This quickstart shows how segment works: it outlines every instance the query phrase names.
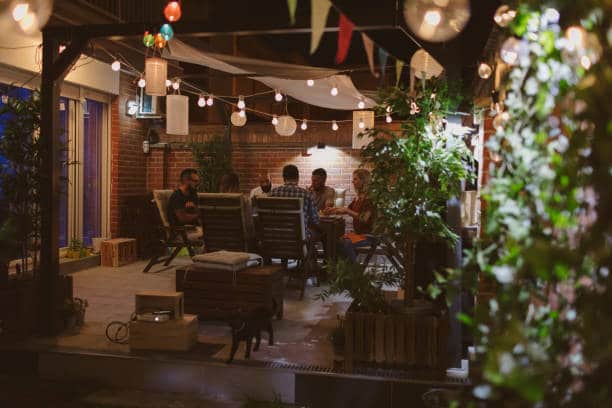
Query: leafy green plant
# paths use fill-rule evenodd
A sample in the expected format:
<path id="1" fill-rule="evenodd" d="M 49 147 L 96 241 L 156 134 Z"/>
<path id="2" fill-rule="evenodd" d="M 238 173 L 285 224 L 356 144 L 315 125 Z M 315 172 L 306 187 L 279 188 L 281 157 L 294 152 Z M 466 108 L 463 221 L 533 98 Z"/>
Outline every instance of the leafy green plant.
<path id="1" fill-rule="evenodd" d="M 211 140 L 201 143 L 193 143 L 190 145 L 194 159 L 197 165 L 201 182 L 198 189 L 202 192 L 218 192 L 221 177 L 232 170 L 231 159 L 231 146 L 222 136 L 214 136 Z"/>

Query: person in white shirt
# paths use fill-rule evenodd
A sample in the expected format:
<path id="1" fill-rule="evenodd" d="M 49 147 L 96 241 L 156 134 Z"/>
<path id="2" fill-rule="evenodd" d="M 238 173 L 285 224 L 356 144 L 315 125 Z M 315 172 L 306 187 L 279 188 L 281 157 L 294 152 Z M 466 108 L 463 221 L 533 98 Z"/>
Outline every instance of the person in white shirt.
<path id="1" fill-rule="evenodd" d="M 260 174 L 258 180 L 259 186 L 251 190 L 250 195 L 250 199 L 253 200 L 253 198 L 262 197 L 267 197 L 272 189 L 272 184 L 270 179 L 269 174 Z"/>

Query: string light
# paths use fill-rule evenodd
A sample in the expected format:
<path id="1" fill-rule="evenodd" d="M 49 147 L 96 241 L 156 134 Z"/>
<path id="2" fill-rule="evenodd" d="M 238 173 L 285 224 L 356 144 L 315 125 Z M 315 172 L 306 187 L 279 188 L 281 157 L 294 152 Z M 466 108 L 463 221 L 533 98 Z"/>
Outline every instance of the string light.
<path id="1" fill-rule="evenodd" d="M 178 90 L 180 86 L 180 79 L 177 78 L 172 84 L 172 88 L 175 90 Z"/>
<path id="2" fill-rule="evenodd" d="M 281 102 L 283 98 L 283 96 L 278 89 L 277 91 L 276 89 L 275 94 L 275 101 L 277 102 Z"/>
<path id="3" fill-rule="evenodd" d="M 241 109 L 239 112 L 239 116 L 241 117 L 245 117 L 246 115 L 246 113 L 244 109 Z"/>
<path id="4" fill-rule="evenodd" d="M 121 66 L 121 65 L 120 61 L 116 60 L 111 64 L 111 69 L 116 72 L 120 70 Z"/>
<path id="5" fill-rule="evenodd" d="M 439 25 L 441 21 L 441 16 L 440 11 L 436 10 L 429 10 L 425 13 L 424 18 L 424 22 L 429 25 L 435 27 Z"/>
<path id="6" fill-rule="evenodd" d="M 212 95 L 209 95 L 206 101 L 207 106 L 212 106 L 214 102 L 213 97 Z"/>
<path id="7" fill-rule="evenodd" d="M 392 118 L 390 114 L 387 114 L 386 117 L 386 123 L 390 123 L 392 122 Z"/>
<path id="8" fill-rule="evenodd" d="M 239 100 L 237 104 L 238 109 L 243 110 L 245 109 L 246 105 L 244 100 L 244 96 L 240 95 L 239 98 Z"/>
<path id="9" fill-rule="evenodd" d="M 333 120 L 332 123 L 332 129 L 333 131 L 337 131 L 339 128 L 338 124 L 337 124 L 336 120 Z"/>
<path id="10" fill-rule="evenodd" d="M 386 109 L 386 111 L 387 113 L 391 113 L 391 106 L 387 106 Z"/>
<path id="11" fill-rule="evenodd" d="M 357 103 L 359 104 L 357 105 L 359 109 L 363 109 L 365 108 L 365 104 L 363 100 L 361 100 Z"/>
<path id="12" fill-rule="evenodd" d="M 301 127 L 301 129 L 305 131 L 306 129 L 307 131 L 307 121 L 308 120 L 304 119 L 303 120 L 300 127 Z"/>
<path id="13" fill-rule="evenodd" d="M 359 122 L 358 126 L 360 130 L 365 128 L 365 124 L 362 117 L 361 119 L 360 117 Z"/>
<path id="14" fill-rule="evenodd" d="M 478 69 L 478 73 L 481 79 L 487 79 L 491 76 L 492 72 L 492 67 L 487 64 L 483 62 L 479 65 Z"/>
<path id="15" fill-rule="evenodd" d="M 141 78 L 138 81 L 138 85 L 140 88 L 144 88 L 146 86 L 146 82 L 144 78 L 143 77 L 139 77 Z"/>
<path id="16" fill-rule="evenodd" d="M 17 22 L 19 22 L 24 19 L 29 9 L 29 5 L 26 3 L 18 3 L 14 8 L 12 13 L 13 19 Z"/>
<path id="17" fill-rule="evenodd" d="M 172 85 L 172 81 L 170 79 L 166 79 L 165 84 L 167 88 L 171 87 Z"/>
<path id="18" fill-rule="evenodd" d="M 338 89 L 335 85 L 331 88 L 330 93 L 333 96 L 337 96 L 338 94 Z"/>
<path id="19" fill-rule="evenodd" d="M 203 95 L 200 95 L 198 99 L 197 103 L 199 107 L 205 107 L 206 105 L 206 101 Z"/>
<path id="20" fill-rule="evenodd" d="M 271 123 L 272 123 L 272 125 L 276 126 L 279 122 L 278 123 L 278 119 L 277 115 L 273 115 Z"/>
<path id="21" fill-rule="evenodd" d="M 314 85 L 314 80 L 312 79 L 308 79 L 306 82 L 308 87 L 313 87 Z"/>

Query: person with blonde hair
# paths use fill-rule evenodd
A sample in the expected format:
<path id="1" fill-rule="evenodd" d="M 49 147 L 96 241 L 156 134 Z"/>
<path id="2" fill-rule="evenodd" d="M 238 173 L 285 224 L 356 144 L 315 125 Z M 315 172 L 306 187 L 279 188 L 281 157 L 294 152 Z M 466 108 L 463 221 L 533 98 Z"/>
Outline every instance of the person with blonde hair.
<path id="1" fill-rule="evenodd" d="M 366 234 L 372 233 L 374 220 L 375 210 L 373 204 L 367 195 L 368 187 L 370 182 L 371 176 L 370 172 L 365 169 L 358 169 L 353 172 L 352 179 L 352 183 L 355 189 L 357 195 L 347 207 L 330 208 L 325 210 L 325 214 L 349 215 L 353 221 L 353 232 L 346 233 L 342 240 L 341 251 L 346 257 L 355 262 L 357 257 L 355 248 L 372 245 L 372 240 Z"/>

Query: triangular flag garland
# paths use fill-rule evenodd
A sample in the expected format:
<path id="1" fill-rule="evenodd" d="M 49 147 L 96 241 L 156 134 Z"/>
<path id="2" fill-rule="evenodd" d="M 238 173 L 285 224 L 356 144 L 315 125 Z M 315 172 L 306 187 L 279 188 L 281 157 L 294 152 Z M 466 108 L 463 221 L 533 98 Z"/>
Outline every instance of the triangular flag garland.
<path id="1" fill-rule="evenodd" d="M 396 61 L 396 86 L 398 85 L 401 77 L 402 71 L 404 66 L 404 62 L 398 59 Z"/>
<path id="2" fill-rule="evenodd" d="M 326 25 L 328 15 L 331 4 L 331 0 L 311 0 L 311 39 L 310 54 L 313 54 L 317 50 Z"/>
<path id="3" fill-rule="evenodd" d="M 287 0 L 287 4 L 289 12 L 290 19 L 290 23 L 291 25 L 295 25 L 295 16 L 297 5 L 297 0 Z"/>
<path id="4" fill-rule="evenodd" d="M 367 57 L 370 70 L 372 74 L 375 78 L 378 78 L 380 74 L 376 70 L 374 64 L 374 43 L 365 33 L 361 33 L 364 48 Z"/>
<path id="5" fill-rule="evenodd" d="M 350 46 L 354 25 L 344 14 L 341 14 L 339 21 L 338 44 L 337 52 L 335 60 L 336 64 L 341 64 L 347 57 Z"/>
<path id="6" fill-rule="evenodd" d="M 379 61 L 380 65 L 381 77 L 381 82 L 384 83 L 386 67 L 389 54 L 382 48 L 379 47 L 378 52 Z"/>

